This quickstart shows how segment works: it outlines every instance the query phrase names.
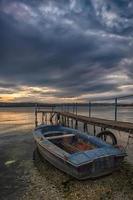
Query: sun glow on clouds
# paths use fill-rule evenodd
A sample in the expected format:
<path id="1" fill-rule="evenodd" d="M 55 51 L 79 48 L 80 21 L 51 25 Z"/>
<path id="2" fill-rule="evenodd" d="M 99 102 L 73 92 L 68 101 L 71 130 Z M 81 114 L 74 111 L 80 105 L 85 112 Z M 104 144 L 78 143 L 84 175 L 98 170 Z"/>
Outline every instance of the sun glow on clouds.
<path id="1" fill-rule="evenodd" d="M 53 102 L 64 102 L 87 101 L 92 98 L 108 97 L 131 93 L 133 82 L 132 76 L 133 70 L 133 30 L 132 15 L 133 5 L 131 0 L 123 4 L 121 0 L 116 1 L 94 0 L 87 1 L 79 0 L 60 1 L 56 0 L 34 1 L 4 0 L 0 2 L 0 22 L 2 25 L 0 36 L 2 42 L 0 46 L 0 52 L 4 52 L 0 61 L 0 80 L 4 80 L 5 84 L 0 82 L 0 101 L 30 101 Z M 8 83 L 9 79 L 13 84 Z"/>
<path id="2" fill-rule="evenodd" d="M 20 98 L 26 97 L 27 96 L 28 98 L 28 93 L 25 91 L 16 91 L 18 92 L 13 91 L 12 93 L 7 93 L 7 95 L 5 90 L 5 93 L 0 95 L 0 101 L 5 102 L 11 102 Z"/>
<path id="3" fill-rule="evenodd" d="M 0 102 L 12 102 L 14 99 L 15 98 L 10 95 L 4 95 L 6 94 L 0 96 Z"/>
<path id="4" fill-rule="evenodd" d="M 22 87 L 19 92 L 14 92 L 10 94 L 2 94 L 0 97 L 0 102 L 33 102 L 52 103 L 71 103 L 78 102 L 80 103 L 87 102 L 90 100 L 102 99 L 101 98 L 101 97 L 106 98 L 111 98 L 115 96 L 119 96 L 124 95 L 125 89 L 127 92 L 127 94 L 131 94 L 133 87 L 133 85 L 120 85 L 122 86 L 118 86 L 119 91 L 100 92 L 98 93 L 93 92 L 88 94 L 83 94 L 78 96 L 72 97 L 61 97 L 59 98 L 53 95 L 53 93 L 60 92 L 54 89 L 45 88 L 35 87 Z"/>
<path id="5" fill-rule="evenodd" d="M 68 102 L 74 102 L 78 100 L 79 103 L 80 101 L 81 100 L 77 98 L 79 97 L 63 97 L 59 98 L 53 95 L 60 92 L 62 92 L 58 90 L 53 88 L 45 87 L 38 87 L 22 86 L 23 87 L 19 87 L 19 88 L 15 93 L 15 90 L 10 93 L 9 93 L 7 88 L 7 95 L 5 90 L 4 94 L 1 94 L 0 98 L 0 102 L 16 102 L 27 101 L 27 98 L 29 102 L 39 102 L 48 103 L 52 103 L 59 102 L 57 103 Z"/>

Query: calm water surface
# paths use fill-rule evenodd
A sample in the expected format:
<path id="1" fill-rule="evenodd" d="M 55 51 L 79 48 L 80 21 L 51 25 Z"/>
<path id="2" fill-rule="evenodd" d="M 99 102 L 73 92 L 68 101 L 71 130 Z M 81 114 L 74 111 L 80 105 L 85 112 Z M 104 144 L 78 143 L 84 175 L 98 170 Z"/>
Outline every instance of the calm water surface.
<path id="1" fill-rule="evenodd" d="M 34 130 L 34 123 L 35 119 L 34 112 L 34 108 L 0 108 L 0 135 L 4 135 L 8 134 L 8 135 L 12 134 L 17 131 L 17 135 L 21 135 L 21 133 L 30 131 Z M 133 139 L 130 139 L 127 147 L 128 135 L 128 133 L 121 132 L 112 130 L 116 135 L 118 140 L 118 143 L 123 145 L 127 148 L 128 156 L 129 160 L 133 162 L 132 149 L 133 151 Z M 114 119 L 114 107 L 108 106 L 110 107 L 93 107 L 92 110 L 92 116 L 95 117 L 103 118 L 108 119 Z M 133 107 L 119 107 L 118 110 L 118 120 L 122 121 L 133 122 Z M 88 116 L 88 107 L 78 107 L 78 114 Z M 93 134 L 93 127 L 89 125 L 89 132 Z M 83 125 L 79 123 L 79 129 L 83 131 Z M 70 107 L 68 111 L 72 112 L 72 107 Z M 97 133 L 101 131 L 97 128 Z M 41 121 L 41 114 L 40 116 L 40 123 Z"/>
<path id="2" fill-rule="evenodd" d="M 38 199 L 42 199 L 40 191 L 45 195 L 45 199 L 54 199 L 57 194 L 57 199 L 62 200 L 64 193 L 58 191 L 58 188 L 62 188 L 62 191 L 64 191 L 64 182 L 71 181 L 71 177 L 57 170 L 51 165 L 48 162 L 44 164 L 37 159 L 34 163 L 33 160 L 33 153 L 35 149 L 35 146 L 33 138 L 32 133 L 34 129 L 34 108 L 0 108 L 0 186 L 0 200 L 10 200 L 12 199 L 17 200 L 21 200 Z M 114 115 L 113 109 L 104 107 L 102 108 L 93 108 L 92 116 L 109 119 L 112 119 Z M 133 108 L 120 108 L 118 116 L 120 120 L 133 122 Z M 119 143 L 126 147 L 127 142 L 128 138 L 128 134 L 123 132 L 113 131 L 116 135 Z M 133 139 L 131 139 L 126 149 L 128 154 L 127 160 L 131 163 L 133 163 L 133 154 L 132 156 L 133 148 Z M 78 114 L 80 114 L 88 116 L 88 107 L 78 108 L 78 109 Z M 90 133 L 93 133 L 93 126 L 88 126 Z M 83 126 L 80 122 L 79 129 L 83 131 Z M 97 134 L 101 130 L 97 128 Z M 78 182 L 74 181 L 75 186 Z M 98 188 L 101 183 L 98 182 Z M 89 186 L 89 182 L 85 185 Z M 42 171 L 40 176 L 39 171 Z M 81 181 L 80 186 L 83 185 Z M 75 187 L 75 193 L 77 190 Z M 40 120 L 41 122 L 41 115 Z M 95 192 L 95 186 L 94 189 Z"/>

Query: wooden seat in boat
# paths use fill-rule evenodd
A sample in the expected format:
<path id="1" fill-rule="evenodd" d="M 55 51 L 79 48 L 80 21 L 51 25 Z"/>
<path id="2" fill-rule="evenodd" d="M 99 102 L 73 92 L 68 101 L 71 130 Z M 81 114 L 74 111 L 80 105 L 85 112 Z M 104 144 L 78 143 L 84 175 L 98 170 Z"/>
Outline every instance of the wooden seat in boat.
<path id="1" fill-rule="evenodd" d="M 50 139 L 50 140 L 54 139 L 58 139 L 62 138 L 71 137 L 75 136 L 75 134 L 64 134 L 64 135 L 50 136 L 46 137 L 48 136 L 45 136 L 46 139 Z"/>

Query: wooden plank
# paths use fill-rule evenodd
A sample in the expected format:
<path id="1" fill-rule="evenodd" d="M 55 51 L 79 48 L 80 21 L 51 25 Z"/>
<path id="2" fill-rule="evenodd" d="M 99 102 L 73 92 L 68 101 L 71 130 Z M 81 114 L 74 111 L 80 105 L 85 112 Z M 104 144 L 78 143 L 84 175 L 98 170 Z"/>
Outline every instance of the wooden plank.
<path id="1" fill-rule="evenodd" d="M 44 137 L 47 139 L 56 139 L 70 137 L 75 136 L 75 134 L 63 134 L 65 135 L 52 136 L 45 137 L 47 136 Z"/>

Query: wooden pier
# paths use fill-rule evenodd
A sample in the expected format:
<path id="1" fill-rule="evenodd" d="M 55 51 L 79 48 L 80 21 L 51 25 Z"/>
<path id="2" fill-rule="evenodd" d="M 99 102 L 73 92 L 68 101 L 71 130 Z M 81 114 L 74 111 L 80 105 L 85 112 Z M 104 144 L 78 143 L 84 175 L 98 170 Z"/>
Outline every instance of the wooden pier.
<path id="1" fill-rule="evenodd" d="M 128 143 L 130 138 L 132 138 L 133 140 L 133 123 L 120 121 L 118 119 L 118 109 L 119 107 L 123 107 L 123 108 L 128 106 L 131 107 L 133 106 L 133 94 L 130 94 L 130 95 L 107 99 L 100 99 L 88 101 L 86 104 L 72 103 L 52 104 L 47 107 L 41 107 L 37 104 L 36 103 L 35 114 L 35 126 L 37 127 L 39 124 L 40 119 L 41 119 L 41 124 L 47 124 L 48 120 L 51 124 L 60 124 L 64 126 L 69 127 L 76 129 L 80 128 L 81 130 L 83 127 L 83 131 L 87 133 L 90 133 L 106 141 L 106 140 L 108 136 L 112 139 L 112 144 L 116 144 L 117 140 L 115 136 L 116 131 L 120 131 L 123 133 L 127 133 L 128 139 Z M 114 120 L 104 119 L 100 118 L 92 117 L 93 113 L 93 109 L 91 108 L 97 108 L 100 106 L 107 106 L 109 109 L 110 105 L 113 110 L 114 116 L 113 115 Z M 81 115 L 79 109 L 80 106 L 85 106 L 88 111 L 88 117 L 86 116 Z M 121 103 L 124 101 L 126 100 L 127 103 Z M 38 119 L 38 113 L 41 117 L 42 118 L 39 117 Z"/>
<path id="2" fill-rule="evenodd" d="M 101 130 L 112 129 L 125 132 L 132 134 L 133 134 L 133 123 L 119 121 L 103 119 L 91 117 L 88 117 L 80 115 L 74 114 L 70 112 L 53 111 L 47 110 L 48 111 L 40 110 L 36 110 L 35 114 L 36 116 L 36 127 L 38 124 L 37 117 L 37 113 L 41 113 L 42 115 L 42 123 L 44 123 L 44 116 L 47 116 L 48 113 L 51 114 L 51 120 L 55 115 L 60 119 L 58 119 L 62 125 L 67 126 L 71 126 L 75 128 L 79 127 L 78 126 L 78 122 L 82 122 L 83 123 L 84 131 L 88 130 L 87 129 L 87 125 L 89 124 L 94 126 L 94 135 L 95 133 L 95 127 L 101 127 Z"/>

